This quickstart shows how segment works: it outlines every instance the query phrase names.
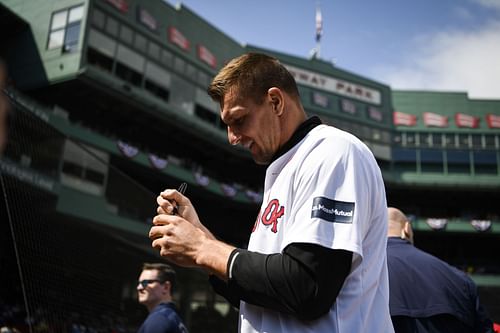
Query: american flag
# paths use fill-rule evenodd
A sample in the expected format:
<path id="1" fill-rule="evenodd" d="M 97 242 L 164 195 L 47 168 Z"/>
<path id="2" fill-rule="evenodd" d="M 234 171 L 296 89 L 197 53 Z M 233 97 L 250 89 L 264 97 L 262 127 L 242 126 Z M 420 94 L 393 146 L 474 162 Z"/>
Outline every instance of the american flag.
<path id="1" fill-rule="evenodd" d="M 323 32 L 322 21 L 322 16 L 320 8 L 319 9 L 319 5 L 316 9 L 316 14 L 315 18 L 316 26 L 316 42 L 318 42 L 319 43 Z"/>

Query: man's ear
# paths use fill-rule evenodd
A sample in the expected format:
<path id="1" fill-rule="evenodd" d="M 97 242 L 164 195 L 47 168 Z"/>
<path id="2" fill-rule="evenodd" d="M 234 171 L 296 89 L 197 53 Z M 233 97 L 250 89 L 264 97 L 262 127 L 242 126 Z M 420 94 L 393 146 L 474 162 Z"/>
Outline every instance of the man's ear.
<path id="1" fill-rule="evenodd" d="M 274 112 L 279 116 L 283 113 L 284 109 L 284 97 L 283 93 L 280 88 L 274 87 L 272 87 L 268 89 L 268 98 L 270 103 L 271 103 L 273 111 Z"/>
<path id="2" fill-rule="evenodd" d="M 413 243 L 413 231 L 410 222 L 406 221 L 402 230 L 402 238 L 408 240 L 412 245 Z"/>
<path id="3" fill-rule="evenodd" d="M 169 281 L 165 281 L 164 286 L 164 292 L 171 294 L 171 282 Z"/>

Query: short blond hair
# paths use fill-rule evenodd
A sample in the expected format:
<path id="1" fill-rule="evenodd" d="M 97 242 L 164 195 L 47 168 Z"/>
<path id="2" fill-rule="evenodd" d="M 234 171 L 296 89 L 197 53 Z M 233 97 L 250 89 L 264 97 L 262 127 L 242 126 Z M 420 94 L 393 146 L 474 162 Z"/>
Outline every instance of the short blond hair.
<path id="1" fill-rule="evenodd" d="M 275 87 L 279 88 L 287 93 L 298 101 L 300 98 L 298 89 L 294 78 L 290 72 L 275 58 L 265 54 L 259 53 L 247 53 L 233 59 L 219 71 L 211 83 L 207 90 L 212 99 L 222 105 L 225 95 L 229 92 L 234 90 L 237 92 L 240 99 L 245 99 L 250 98 L 257 104 L 261 104 L 265 95 L 270 88 Z"/>

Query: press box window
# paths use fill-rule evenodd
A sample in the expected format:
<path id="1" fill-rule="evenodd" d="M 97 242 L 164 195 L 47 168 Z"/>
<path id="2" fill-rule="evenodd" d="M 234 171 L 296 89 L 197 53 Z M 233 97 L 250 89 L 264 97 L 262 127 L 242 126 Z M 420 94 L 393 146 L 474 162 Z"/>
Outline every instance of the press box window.
<path id="1" fill-rule="evenodd" d="M 83 16 L 83 5 L 77 6 L 52 13 L 47 49 L 51 49 L 62 48 L 63 52 L 73 52 L 76 48 L 78 44 L 80 32 L 81 23 Z"/>

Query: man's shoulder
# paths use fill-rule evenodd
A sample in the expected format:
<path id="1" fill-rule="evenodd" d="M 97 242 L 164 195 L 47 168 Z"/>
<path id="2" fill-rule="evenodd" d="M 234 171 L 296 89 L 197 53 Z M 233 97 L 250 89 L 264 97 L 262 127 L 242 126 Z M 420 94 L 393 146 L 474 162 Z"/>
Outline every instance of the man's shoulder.
<path id="1" fill-rule="evenodd" d="M 175 306 L 171 304 L 162 303 L 155 308 L 148 316 L 145 321 L 143 325 L 144 329 L 146 329 L 142 331 L 147 333 L 149 328 L 155 328 L 155 332 L 158 330 L 163 330 L 166 332 L 187 332 L 179 316 L 176 311 Z"/>

